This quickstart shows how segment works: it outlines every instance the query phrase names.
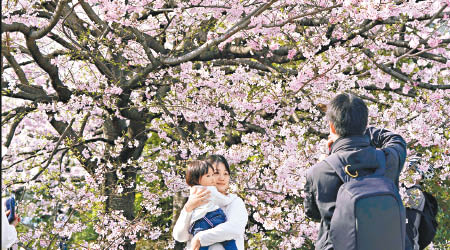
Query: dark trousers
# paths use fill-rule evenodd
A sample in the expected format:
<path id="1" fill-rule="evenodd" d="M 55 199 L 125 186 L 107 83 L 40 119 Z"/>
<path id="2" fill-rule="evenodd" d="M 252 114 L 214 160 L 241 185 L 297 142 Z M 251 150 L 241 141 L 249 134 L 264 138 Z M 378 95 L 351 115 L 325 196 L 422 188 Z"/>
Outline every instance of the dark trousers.
<path id="1" fill-rule="evenodd" d="M 222 223 L 226 222 L 226 216 L 222 209 L 220 208 L 214 211 L 210 212 L 209 212 L 202 218 L 194 222 L 189 231 L 190 234 L 196 235 L 198 232 L 206 230 L 214 227 Z M 236 244 L 235 240 L 230 240 L 222 242 L 221 243 L 225 249 L 226 250 L 238 250 Z M 200 250 L 208 250 L 209 246 L 203 246 L 205 247 L 200 247 Z"/>

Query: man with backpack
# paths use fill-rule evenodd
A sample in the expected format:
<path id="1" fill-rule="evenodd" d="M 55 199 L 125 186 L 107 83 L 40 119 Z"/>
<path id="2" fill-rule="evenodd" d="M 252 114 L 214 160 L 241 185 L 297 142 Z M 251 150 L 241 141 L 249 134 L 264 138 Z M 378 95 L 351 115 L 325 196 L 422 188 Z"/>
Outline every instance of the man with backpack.
<path id="1" fill-rule="evenodd" d="M 327 106 L 327 118 L 330 126 L 329 149 L 329 156 L 309 169 L 306 177 L 304 207 L 307 216 L 320 221 L 320 228 L 318 238 L 315 245 L 316 250 L 384 249 L 397 250 L 409 249 L 411 246 L 405 246 L 405 211 L 398 192 L 398 179 L 406 158 L 406 143 L 402 137 L 384 129 L 367 128 L 368 118 L 368 109 L 364 102 L 358 97 L 347 94 L 338 94 Z"/>

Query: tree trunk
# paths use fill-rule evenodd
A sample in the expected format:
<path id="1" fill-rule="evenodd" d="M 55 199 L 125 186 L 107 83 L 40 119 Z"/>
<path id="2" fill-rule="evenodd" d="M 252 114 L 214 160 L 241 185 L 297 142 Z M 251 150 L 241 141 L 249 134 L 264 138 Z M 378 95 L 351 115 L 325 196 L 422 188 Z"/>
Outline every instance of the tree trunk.
<path id="1" fill-rule="evenodd" d="M 106 212 L 109 213 L 113 211 L 117 210 L 123 211 L 123 214 L 128 221 L 132 221 L 135 217 L 134 210 L 136 179 L 136 171 L 128 171 L 124 172 L 125 178 L 124 176 L 125 183 L 121 184 L 123 189 L 122 193 L 117 193 L 118 185 L 118 180 L 116 172 L 110 172 L 106 174 L 105 183 L 105 195 L 107 196 L 106 205 Z M 125 250 L 135 250 L 135 244 L 131 244 L 129 239 L 125 239 L 125 243 L 123 246 Z M 133 185 L 129 186 L 132 181 Z"/>
<path id="2" fill-rule="evenodd" d="M 133 154 L 133 150 L 125 147 L 123 148 L 120 159 L 114 159 L 107 154 L 105 154 L 109 161 L 113 164 L 114 168 L 105 173 L 104 193 L 107 198 L 105 202 L 105 207 L 106 213 L 110 213 L 113 211 L 122 211 L 124 216 L 128 221 L 132 221 L 135 218 L 134 209 L 136 182 L 136 170 L 134 167 L 128 166 L 126 168 L 120 169 L 122 162 L 126 162 Z M 124 122 L 116 118 L 111 119 L 105 119 L 104 128 L 104 133 L 108 140 L 115 140 L 120 135 L 121 131 L 125 130 Z M 131 241 L 123 235 L 122 239 L 126 239 L 122 245 L 125 250 L 134 250 L 136 246 L 135 244 L 131 244 Z M 123 178 L 123 182 L 119 179 L 115 171 L 120 170 L 124 176 Z M 119 186 L 120 184 L 123 190 L 119 193 Z M 108 152 L 109 147 L 105 148 Z"/>
<path id="3" fill-rule="evenodd" d="M 187 202 L 187 198 L 185 197 L 183 197 L 181 192 L 178 192 L 174 195 L 173 200 L 173 206 L 172 219 L 170 231 L 172 232 L 176 222 L 183 208 L 185 203 Z M 183 250 L 185 246 L 185 243 L 182 243 L 177 241 L 176 240 L 174 249 L 177 250 Z"/>

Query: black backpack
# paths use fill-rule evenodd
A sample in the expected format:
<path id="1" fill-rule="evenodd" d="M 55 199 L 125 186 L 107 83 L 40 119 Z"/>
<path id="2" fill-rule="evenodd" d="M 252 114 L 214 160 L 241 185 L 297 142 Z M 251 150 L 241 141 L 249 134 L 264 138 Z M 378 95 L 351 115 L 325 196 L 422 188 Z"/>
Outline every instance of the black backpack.
<path id="1" fill-rule="evenodd" d="M 335 209 L 330 224 L 330 235 L 335 250 L 378 250 L 382 249 L 395 250 L 405 250 L 405 210 L 397 188 L 392 181 L 384 176 L 385 168 L 385 154 L 381 151 L 377 149 L 377 159 L 380 165 L 376 172 L 372 174 L 364 176 L 354 176 L 349 173 L 348 169 L 350 165 L 343 166 L 337 154 L 332 154 L 324 160 L 336 171 L 336 173 L 344 183 L 340 187 L 337 196 Z"/>
<path id="2" fill-rule="evenodd" d="M 408 238 L 412 241 L 411 243 L 419 247 L 420 250 L 425 249 L 432 241 L 436 234 L 438 224 L 436 220 L 436 216 L 438 211 L 438 204 L 436 199 L 430 193 L 423 191 L 421 187 L 417 185 L 413 186 L 414 187 L 407 188 L 408 190 L 415 189 L 423 195 L 420 199 L 423 199 L 423 207 L 406 207 L 406 214 L 407 220 L 406 231 Z"/>

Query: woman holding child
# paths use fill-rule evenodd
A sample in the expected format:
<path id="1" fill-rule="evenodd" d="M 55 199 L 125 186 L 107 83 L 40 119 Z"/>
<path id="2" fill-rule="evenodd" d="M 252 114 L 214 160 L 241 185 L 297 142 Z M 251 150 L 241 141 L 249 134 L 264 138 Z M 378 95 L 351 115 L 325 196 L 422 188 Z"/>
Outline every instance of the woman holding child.
<path id="1" fill-rule="evenodd" d="M 201 249 L 218 250 L 244 250 L 244 235 L 247 222 L 248 216 L 243 200 L 235 194 L 228 193 L 230 178 L 230 169 L 225 157 L 218 155 L 211 155 L 204 161 L 193 161 L 189 163 L 186 173 L 186 182 L 191 187 L 189 199 L 182 210 L 173 230 L 173 236 L 175 240 L 182 242 L 187 242 L 187 248 L 195 250 Z"/>

